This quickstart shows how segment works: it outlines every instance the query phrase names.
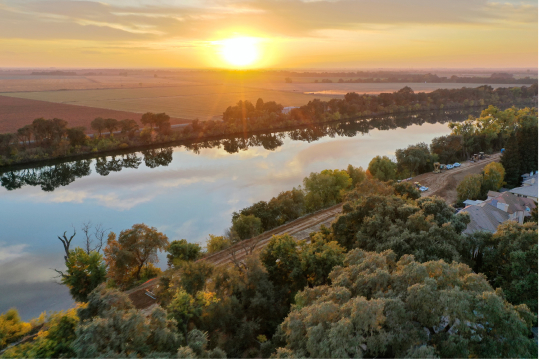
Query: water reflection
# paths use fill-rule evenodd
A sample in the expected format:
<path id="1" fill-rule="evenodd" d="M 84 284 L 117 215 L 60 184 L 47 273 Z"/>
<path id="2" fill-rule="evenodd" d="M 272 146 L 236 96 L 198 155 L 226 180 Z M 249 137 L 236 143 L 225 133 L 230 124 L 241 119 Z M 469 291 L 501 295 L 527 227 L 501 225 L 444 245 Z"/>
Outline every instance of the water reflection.
<path id="1" fill-rule="evenodd" d="M 221 148 L 231 154 L 246 150 L 250 147 L 262 147 L 267 150 L 272 151 L 282 146 L 286 138 L 296 141 L 314 142 L 323 137 L 353 137 L 359 134 L 366 134 L 372 129 L 387 130 L 399 128 L 406 128 L 411 125 L 420 125 L 426 122 L 431 124 L 463 121 L 470 115 L 478 116 L 480 109 L 472 110 L 444 111 L 427 112 L 413 115 L 398 115 L 358 119 L 326 124 L 322 124 L 280 132 L 257 134 L 245 137 L 239 136 L 213 140 L 209 140 L 179 145 L 198 155 L 201 149 L 212 148 Z M 93 159 L 87 159 L 37 167 L 3 172 L 0 177 L 0 184 L 8 190 L 20 189 L 24 186 L 40 186 L 43 191 L 51 192 L 60 187 L 69 185 L 77 179 L 91 175 L 91 164 L 95 159 L 95 171 L 102 176 L 106 176 L 113 172 L 118 172 L 125 168 L 137 169 L 143 161 L 147 168 L 156 168 L 162 166 L 167 166 L 172 162 L 174 149 L 170 146 L 155 148 L 137 152 L 107 156 L 99 156 Z"/>

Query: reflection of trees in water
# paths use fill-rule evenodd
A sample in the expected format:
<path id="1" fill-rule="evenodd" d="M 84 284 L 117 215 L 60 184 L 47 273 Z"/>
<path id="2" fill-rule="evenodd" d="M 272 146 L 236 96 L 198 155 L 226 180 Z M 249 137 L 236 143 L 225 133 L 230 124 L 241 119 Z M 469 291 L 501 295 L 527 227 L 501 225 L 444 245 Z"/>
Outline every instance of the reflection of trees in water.
<path id="1" fill-rule="evenodd" d="M 164 148 L 154 149 L 143 151 L 141 152 L 144 156 L 144 162 L 147 167 L 151 168 L 155 168 L 161 166 L 168 166 L 172 160 L 173 148 L 171 147 L 166 147 Z"/>
<path id="2" fill-rule="evenodd" d="M 295 141 L 314 142 L 323 137 L 353 137 L 359 134 L 365 134 L 374 129 L 385 130 L 400 128 L 406 128 L 411 125 L 421 125 L 425 123 L 443 123 L 464 121 L 471 114 L 478 116 L 480 110 L 455 110 L 428 112 L 410 115 L 399 114 L 380 117 L 356 119 L 327 124 L 315 124 L 302 128 L 279 132 L 253 135 L 246 137 L 242 136 L 225 138 L 220 140 L 209 140 L 188 144 L 183 147 L 196 154 L 200 154 L 201 149 L 222 148 L 229 153 L 236 153 L 254 146 L 261 146 L 267 150 L 274 150 L 284 144 L 283 140 L 287 137 Z M 3 173 L 0 177 L 0 184 L 8 190 L 18 189 L 26 185 L 39 186 L 45 191 L 52 191 L 61 186 L 66 186 L 78 178 L 90 175 L 91 171 L 90 166 L 93 160 L 81 160 L 53 165 Z M 96 158 L 95 171 L 102 176 L 106 176 L 113 172 L 118 172 L 125 168 L 137 169 L 143 161 L 148 168 L 155 168 L 161 166 L 167 166 L 172 162 L 173 147 L 165 147 L 146 150 L 141 152 L 143 159 L 135 153 L 110 156 L 101 156 Z"/>
<path id="3" fill-rule="evenodd" d="M 78 178 L 90 175 L 91 171 L 90 165 L 93 160 L 82 160 L 69 163 L 64 163 L 52 166 L 46 166 L 18 171 L 13 171 L 2 174 L 0 178 L 1 185 L 7 189 L 12 190 L 20 188 L 26 185 L 35 186 L 40 186 L 43 191 L 52 191 L 61 186 L 67 186 Z"/>

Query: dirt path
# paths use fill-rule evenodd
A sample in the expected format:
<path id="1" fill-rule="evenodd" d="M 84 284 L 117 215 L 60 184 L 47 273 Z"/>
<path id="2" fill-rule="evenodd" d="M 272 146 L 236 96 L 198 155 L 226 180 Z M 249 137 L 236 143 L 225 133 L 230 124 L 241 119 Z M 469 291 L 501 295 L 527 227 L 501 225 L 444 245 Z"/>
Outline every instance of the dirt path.
<path id="1" fill-rule="evenodd" d="M 473 174 L 479 174 L 488 163 L 500 161 L 501 154 L 497 153 L 485 159 L 475 162 L 469 162 L 469 161 L 462 163 L 461 167 L 449 170 L 444 170 L 441 174 L 430 173 L 426 173 L 413 178 L 411 182 L 418 182 L 424 186 L 429 187 L 428 191 L 422 193 L 422 197 L 435 195 L 444 198 L 448 204 L 454 204 L 457 200 L 457 195 L 456 188 L 458 184 L 466 175 Z"/>

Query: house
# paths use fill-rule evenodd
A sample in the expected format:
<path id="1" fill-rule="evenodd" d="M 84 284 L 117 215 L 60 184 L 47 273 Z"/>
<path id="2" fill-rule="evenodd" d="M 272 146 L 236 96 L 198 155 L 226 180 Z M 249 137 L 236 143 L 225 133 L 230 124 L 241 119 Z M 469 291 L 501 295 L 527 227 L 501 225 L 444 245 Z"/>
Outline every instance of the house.
<path id="1" fill-rule="evenodd" d="M 496 192 L 490 191 L 487 200 L 480 203 L 467 206 L 460 212 L 469 214 L 471 221 L 463 233 L 470 234 L 477 231 L 487 231 L 492 233 L 496 232 L 498 225 L 506 221 L 511 220 L 516 221 L 522 224 L 525 217 L 530 216 L 530 211 L 537 207 L 535 203 L 531 198 L 519 197 L 509 192 L 499 193 L 495 196 Z"/>
<path id="2" fill-rule="evenodd" d="M 538 174 L 536 171 L 534 175 L 533 173 L 523 175 L 523 181 L 521 186 L 508 191 L 519 197 L 532 199 L 536 204 L 538 201 Z"/>

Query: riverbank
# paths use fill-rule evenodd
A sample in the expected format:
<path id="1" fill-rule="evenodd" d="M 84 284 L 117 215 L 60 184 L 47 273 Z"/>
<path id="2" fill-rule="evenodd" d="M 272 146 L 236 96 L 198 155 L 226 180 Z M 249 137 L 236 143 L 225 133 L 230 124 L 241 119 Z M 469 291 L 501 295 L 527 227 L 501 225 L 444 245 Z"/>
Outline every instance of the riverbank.
<path id="1" fill-rule="evenodd" d="M 89 151 L 59 155 L 55 157 L 39 158 L 27 158 L 4 164 L 0 159 L 0 172 L 20 170 L 37 166 L 46 166 L 71 161 L 90 159 L 103 156 L 125 155 L 133 152 L 149 150 L 170 146 L 190 146 L 194 144 L 209 141 L 221 141 L 238 135 L 244 138 L 249 136 L 269 134 L 274 132 L 289 131 L 339 123 L 345 124 L 356 121 L 362 121 L 366 129 L 380 128 L 380 120 L 419 117 L 427 115 L 426 117 L 435 117 L 457 115 L 463 113 L 479 113 L 485 106 L 479 105 L 454 109 L 436 110 L 425 110 L 386 114 L 375 114 L 360 116 L 353 116 L 348 118 L 328 119 L 321 121 L 312 121 L 308 123 L 303 123 L 272 126 L 268 128 L 248 131 L 237 131 L 226 133 L 206 135 L 196 134 L 186 134 L 188 123 L 171 128 L 172 132 L 170 136 L 157 137 L 150 143 L 140 143 L 140 132 L 136 133 L 139 137 L 138 142 L 129 139 L 124 136 L 103 137 L 99 139 L 90 139 L 94 141 L 110 141 L 105 148 L 98 149 L 99 143 Z M 538 104 L 534 101 L 527 101 L 518 107 Z M 499 105 L 503 108 L 513 106 L 509 103 Z"/>

